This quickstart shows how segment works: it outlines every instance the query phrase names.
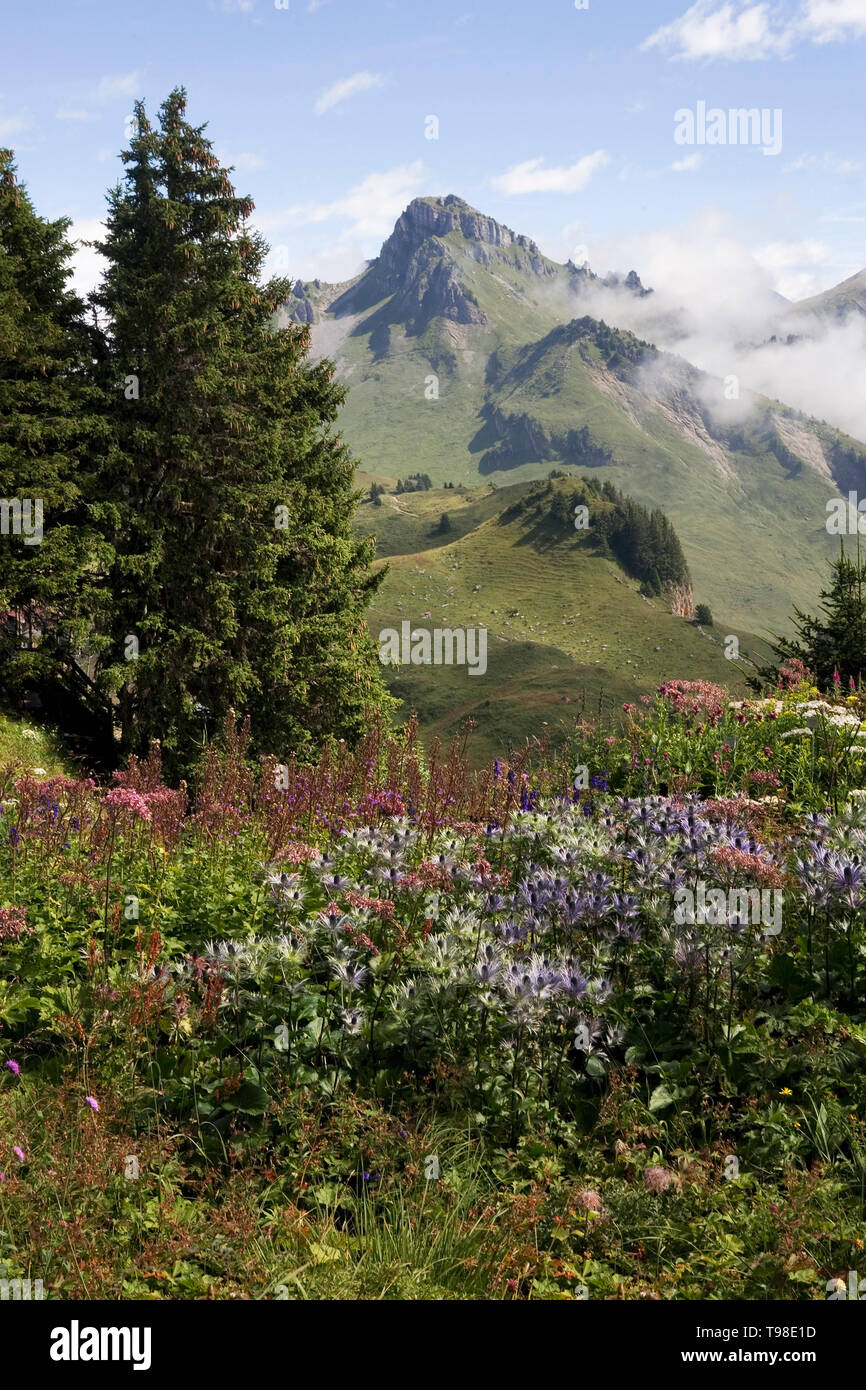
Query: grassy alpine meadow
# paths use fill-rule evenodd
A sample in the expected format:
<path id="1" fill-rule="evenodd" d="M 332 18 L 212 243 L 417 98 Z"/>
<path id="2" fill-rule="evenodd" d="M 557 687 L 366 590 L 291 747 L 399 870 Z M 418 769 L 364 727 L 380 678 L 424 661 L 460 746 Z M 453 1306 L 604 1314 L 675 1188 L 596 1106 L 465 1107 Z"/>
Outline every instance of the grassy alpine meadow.
<path id="1" fill-rule="evenodd" d="M 424 751 L 414 722 L 397 734 L 373 725 L 355 752 L 335 741 L 313 763 L 250 759 L 243 725 L 209 748 L 193 785 L 166 786 L 158 746 L 104 783 L 37 764 L 15 739 L 0 778 L 0 1255 L 6 1278 L 40 1280 L 50 1299 L 822 1300 L 866 1275 L 863 1208 L 866 1203 L 866 820 L 858 793 L 864 703 L 841 692 L 821 700 L 794 676 L 777 698 L 742 702 L 706 682 L 670 682 L 614 730 L 580 722 L 567 756 L 538 745 L 474 771 L 464 743 Z"/>

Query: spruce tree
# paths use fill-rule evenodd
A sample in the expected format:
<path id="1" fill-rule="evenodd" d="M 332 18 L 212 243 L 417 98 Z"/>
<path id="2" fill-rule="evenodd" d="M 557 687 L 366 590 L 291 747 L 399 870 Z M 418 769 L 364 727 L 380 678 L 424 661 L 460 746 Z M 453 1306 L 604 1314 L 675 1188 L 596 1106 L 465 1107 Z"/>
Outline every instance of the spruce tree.
<path id="1" fill-rule="evenodd" d="M 67 286 L 73 247 L 68 238 L 69 218 L 48 221 L 38 216 L 23 185 L 18 182 L 11 150 L 0 150 L 0 498 L 4 502 L 0 545 L 0 689 L 6 702 L 39 704 L 69 732 L 106 725 L 106 712 L 88 672 L 87 638 L 95 605 L 100 601 L 98 579 L 109 557 L 91 521 L 89 503 L 94 496 L 95 457 L 110 447 L 101 394 L 92 379 L 92 362 L 100 350 L 99 336 L 84 322 L 85 305 Z"/>
<path id="2" fill-rule="evenodd" d="M 99 678 L 115 699 L 122 752 L 143 752 L 158 737 L 175 773 L 189 769 L 205 730 L 213 730 L 232 710 L 250 716 L 254 749 L 281 755 L 328 734 L 354 740 L 364 728 L 364 707 L 386 699 L 363 611 L 381 578 L 370 571 L 375 543 L 353 536 L 353 463 L 332 427 L 343 399 L 331 362 L 309 362 L 309 328 L 304 325 L 275 326 L 274 313 L 292 292 L 289 278 L 259 282 L 268 246 L 248 228 L 253 201 L 237 195 L 203 130 L 185 120 L 186 92 L 178 88 L 166 100 L 153 127 L 139 102 L 122 183 L 110 193 L 106 238 L 98 245 L 109 265 L 95 304 L 108 316 L 111 356 L 105 385 L 113 390 L 111 417 L 119 448 L 106 471 L 101 521 L 116 555 L 110 576 L 111 618 L 99 631 Z"/>
<path id="3" fill-rule="evenodd" d="M 843 540 L 840 546 L 840 556 L 831 564 L 831 584 L 822 591 L 818 616 L 812 616 L 795 607 L 792 623 L 796 634 L 794 638 L 776 636 L 773 646 L 777 662 L 760 669 L 758 676 L 750 681 L 752 688 L 759 689 L 768 681 L 777 682 L 779 665 L 792 658 L 799 658 L 814 675 L 818 688 L 831 691 L 837 677 L 846 689 L 851 679 L 858 686 L 866 675 L 866 561 L 861 558 L 859 544 L 855 561 L 846 556 Z"/>

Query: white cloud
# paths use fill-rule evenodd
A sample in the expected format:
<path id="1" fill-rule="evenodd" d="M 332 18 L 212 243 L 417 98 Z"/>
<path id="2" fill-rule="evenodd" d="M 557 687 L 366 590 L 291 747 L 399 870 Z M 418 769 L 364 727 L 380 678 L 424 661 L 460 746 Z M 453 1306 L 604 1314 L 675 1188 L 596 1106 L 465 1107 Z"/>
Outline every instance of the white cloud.
<path id="1" fill-rule="evenodd" d="M 819 293 L 824 286 L 824 278 L 816 272 L 816 268 L 828 266 L 832 260 L 830 248 L 823 243 L 812 240 L 778 241 L 757 248 L 754 253 L 757 262 L 771 273 L 776 291 L 793 302 Z"/>
<path id="2" fill-rule="evenodd" d="M 702 156 L 700 152 L 696 152 L 687 156 L 680 160 L 676 161 L 671 165 L 671 169 L 676 172 L 691 172 L 695 171 L 700 167 L 702 160 Z"/>
<path id="3" fill-rule="evenodd" d="M 307 13 L 314 13 L 324 6 L 327 2 L 327 0 L 310 0 L 306 7 Z"/>
<path id="4" fill-rule="evenodd" d="M 94 92 L 95 99 L 99 101 L 107 101 L 117 98 L 133 98 L 139 93 L 140 81 L 138 71 L 130 72 L 131 73 L 103 77 L 98 84 Z"/>
<path id="5" fill-rule="evenodd" d="M 343 279 L 355 273 L 361 260 L 377 254 L 382 240 L 392 231 L 394 222 L 407 205 L 420 191 L 425 175 L 423 161 L 417 161 L 369 175 L 338 198 L 326 203 L 296 204 L 269 214 L 264 212 L 255 219 L 272 244 L 271 265 L 280 264 L 285 272 L 287 260 L 292 274 Z M 296 253 L 286 239 L 294 228 L 328 222 L 347 224 L 328 245 L 312 247 L 306 254 Z"/>
<path id="6" fill-rule="evenodd" d="M 330 205 L 331 214 L 350 219 L 357 235 L 375 237 L 389 234 L 397 217 L 418 192 L 424 173 L 423 161 L 417 160 L 380 174 L 370 174 L 342 198 Z"/>
<path id="7" fill-rule="evenodd" d="M 280 244 L 273 247 L 263 270 L 263 277 L 278 276 L 294 279 L 309 280 L 317 278 L 328 284 L 339 284 L 353 278 L 365 269 L 371 257 L 370 248 L 363 242 L 349 236 L 335 238 L 334 242 L 322 242 L 297 248 Z"/>
<path id="8" fill-rule="evenodd" d="M 380 88 L 385 84 L 381 75 L 365 71 L 361 71 L 348 78 L 340 80 L 324 90 L 317 99 L 314 108 L 316 115 L 322 115 L 327 111 L 343 103 L 354 96 L 374 88 Z"/>
<path id="9" fill-rule="evenodd" d="M 106 266 L 106 262 L 100 253 L 89 247 L 78 246 L 71 259 L 72 277 L 72 284 L 79 294 L 85 296 L 96 287 Z M 77 242 L 81 240 L 98 240 L 104 238 L 106 230 L 104 222 L 95 218 L 74 221 L 69 233 L 70 240 Z"/>
<path id="10" fill-rule="evenodd" d="M 261 169 L 266 166 L 266 161 L 263 157 L 251 152 L 241 152 L 235 154 L 220 152 L 218 156 L 222 165 L 226 167 L 233 167 L 237 172 L 242 172 Z"/>
<path id="11" fill-rule="evenodd" d="M 805 36 L 818 44 L 841 41 L 866 35 L 866 0 L 805 0 L 800 27 Z"/>
<path id="12" fill-rule="evenodd" d="M 756 249 L 755 255 L 757 262 L 770 270 L 795 266 L 828 264 L 831 257 L 830 248 L 823 243 L 812 240 L 777 241 Z"/>
<path id="13" fill-rule="evenodd" d="M 676 353 L 719 380 L 733 373 L 740 378 L 744 413 L 748 413 L 747 392 L 759 392 L 833 424 L 866 441 L 866 321 L 857 316 L 843 324 L 832 324 L 816 337 L 803 337 L 808 325 L 779 295 L 794 299 L 809 297 L 843 280 L 856 271 L 859 263 L 831 262 L 820 241 L 771 242 L 756 250 L 741 239 L 734 216 L 711 208 L 683 226 L 592 244 L 591 266 L 597 273 L 634 268 L 654 293 L 644 300 L 596 288 L 581 301 L 581 311 Z M 707 403 L 714 409 L 721 400 L 716 383 L 710 385 Z M 565 316 L 575 316 L 574 300 L 554 306 Z M 788 343 L 788 334 L 798 334 L 797 342 Z"/>
<path id="14" fill-rule="evenodd" d="M 0 139 L 4 139 L 10 136 L 16 135 L 23 132 L 29 128 L 31 124 L 29 118 L 22 116 L 11 116 L 9 117 L 0 117 Z"/>
<path id="15" fill-rule="evenodd" d="M 826 285 L 826 277 L 813 271 L 798 269 L 778 271 L 774 277 L 776 288 L 779 294 L 793 303 L 819 294 Z"/>
<path id="16" fill-rule="evenodd" d="M 810 154 L 803 155 L 783 167 L 782 173 L 797 172 L 809 169 L 820 168 L 828 172 L 845 175 L 860 172 L 864 167 L 862 162 L 847 158 L 843 158 L 830 152 L 826 152 L 822 155 Z"/>
<path id="17" fill-rule="evenodd" d="M 500 191 L 508 195 L 514 195 L 544 192 L 571 193 L 580 192 L 586 187 L 596 170 L 610 162 L 606 151 L 600 150 L 585 156 L 573 165 L 547 168 L 543 168 L 543 158 L 537 158 L 514 165 L 503 174 L 493 178 L 492 183 Z"/>
<path id="18" fill-rule="evenodd" d="M 652 33 L 641 45 L 643 50 L 658 49 L 674 60 L 707 60 L 754 61 L 789 55 L 800 40 L 820 45 L 866 36 L 866 0 L 803 0 L 798 10 L 762 0 L 697 0 L 683 15 Z"/>
<path id="19" fill-rule="evenodd" d="M 127 99 L 134 98 L 140 94 L 140 75 L 137 70 L 128 73 L 104 76 L 85 96 L 83 100 L 101 104 L 107 103 L 120 98 Z M 101 112 L 89 110 L 85 105 L 70 105 L 58 107 L 54 118 L 60 121 L 79 122 L 86 122 L 100 119 Z M 78 99 L 81 100 L 83 93 L 79 88 Z M 104 158 L 104 153 L 99 154 L 100 161 Z"/>
<path id="20" fill-rule="evenodd" d="M 96 114 L 85 109 L 79 108 L 59 108 L 55 114 L 55 119 L 63 121 L 87 121 L 97 119 Z"/>
<path id="21" fill-rule="evenodd" d="M 757 60 L 775 56 L 785 51 L 789 43 L 787 32 L 773 29 L 770 18 L 770 6 L 765 3 L 751 3 L 747 0 L 726 0 L 721 6 L 714 0 L 697 0 L 685 14 L 651 34 L 641 45 L 643 50 L 657 49 L 677 60 Z"/>

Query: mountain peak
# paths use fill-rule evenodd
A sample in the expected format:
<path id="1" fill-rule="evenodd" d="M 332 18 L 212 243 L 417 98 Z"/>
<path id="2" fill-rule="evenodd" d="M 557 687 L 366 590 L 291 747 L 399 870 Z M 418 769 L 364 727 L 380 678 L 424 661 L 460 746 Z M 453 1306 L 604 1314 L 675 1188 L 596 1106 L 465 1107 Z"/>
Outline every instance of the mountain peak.
<path id="1" fill-rule="evenodd" d="M 450 325 L 485 327 L 491 310 L 495 319 L 503 302 L 527 312 L 538 302 L 538 285 L 559 281 L 565 294 L 577 298 L 592 284 L 641 297 L 648 295 L 636 272 L 599 279 L 587 266 L 561 265 L 544 255 L 535 241 L 481 212 L 455 194 L 417 196 L 402 211 L 376 259 L 358 276 L 340 286 L 322 286 L 317 283 L 295 285 L 290 303 L 290 318 L 314 324 L 325 311 L 338 318 L 348 313 L 357 314 L 387 300 L 387 308 L 383 308 L 376 342 L 385 342 L 385 324 L 403 324 L 409 336 L 422 334 L 437 318 Z"/>
<path id="2" fill-rule="evenodd" d="M 540 254 L 536 243 L 526 236 L 519 235 L 494 219 L 481 213 L 455 194 L 449 194 L 444 196 L 418 197 L 411 202 L 398 219 L 393 233 L 383 247 L 383 251 L 395 237 L 402 242 L 408 234 L 413 241 L 431 236 L 443 237 L 456 231 L 467 240 L 504 248 L 514 244 L 535 255 Z"/>
<path id="3" fill-rule="evenodd" d="M 488 267 L 496 260 L 505 260 L 537 275 L 556 273 L 532 239 L 517 233 L 476 210 L 455 194 L 414 198 L 403 212 L 370 268 L 365 293 L 373 293 L 375 297 L 396 296 L 393 307 L 411 323 L 411 331 L 418 333 L 436 316 L 462 324 L 485 324 L 487 319 L 466 276 L 467 263 Z"/>

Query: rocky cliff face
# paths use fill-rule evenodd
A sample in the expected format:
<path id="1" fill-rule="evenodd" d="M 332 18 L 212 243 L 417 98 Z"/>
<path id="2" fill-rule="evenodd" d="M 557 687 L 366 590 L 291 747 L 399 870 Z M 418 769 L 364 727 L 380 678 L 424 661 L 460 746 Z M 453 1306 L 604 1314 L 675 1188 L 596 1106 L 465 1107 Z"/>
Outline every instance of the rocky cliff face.
<path id="1" fill-rule="evenodd" d="M 636 297 L 643 298 L 647 297 L 654 292 L 644 287 L 636 271 L 632 270 L 624 277 L 612 272 L 601 282 L 611 289 L 624 289 Z"/>
<path id="2" fill-rule="evenodd" d="M 289 318 L 295 322 L 312 324 L 315 320 L 315 312 L 312 300 L 306 295 L 303 283 L 299 280 L 293 285 L 291 298 L 286 303 L 286 308 Z"/>
<path id="3" fill-rule="evenodd" d="M 555 276 L 559 268 L 544 257 L 534 241 L 479 213 L 454 194 L 442 198 L 416 199 L 403 211 L 368 275 L 369 286 L 378 297 L 394 296 L 394 308 L 409 322 L 410 332 L 419 333 L 436 316 L 462 324 L 484 324 L 488 321 L 461 273 L 459 253 L 444 239 L 457 232 L 468 245 L 468 254 L 479 264 L 489 269 L 505 258 L 513 266 L 540 277 Z"/>
<path id="4" fill-rule="evenodd" d="M 413 317 L 414 327 L 418 329 L 435 317 L 442 317 L 461 324 L 487 324 L 487 317 L 478 306 L 471 292 L 460 282 L 455 267 L 440 259 L 433 259 L 429 269 L 429 274 L 420 276 L 407 295 L 403 297 L 403 307 L 410 310 L 416 302 L 419 310 Z"/>
<path id="5" fill-rule="evenodd" d="M 516 234 L 491 218 L 479 213 L 454 194 L 438 199 L 415 199 L 400 216 L 391 235 L 383 245 L 377 264 L 377 271 L 384 276 L 400 272 L 421 244 L 430 237 L 442 238 L 453 232 L 458 232 L 467 240 L 481 245 L 502 248 L 518 247 L 541 262 L 541 253 L 535 242 L 525 236 Z"/>
<path id="6" fill-rule="evenodd" d="M 476 213 L 453 194 L 443 199 L 413 201 L 400 217 L 369 272 L 369 292 L 382 297 L 393 296 L 392 309 L 406 323 L 410 333 L 420 333 L 434 318 L 439 317 L 461 324 L 485 324 L 487 319 L 462 277 L 451 250 L 441 239 L 454 230 L 476 241 L 481 254 L 486 245 L 495 246 L 510 245 L 515 235 L 491 219 Z M 527 238 L 519 238 L 536 249 Z"/>
<path id="7" fill-rule="evenodd" d="M 672 614 L 689 619 L 694 617 L 695 609 L 692 585 L 686 585 L 672 586 L 665 592 L 670 602 Z"/>

